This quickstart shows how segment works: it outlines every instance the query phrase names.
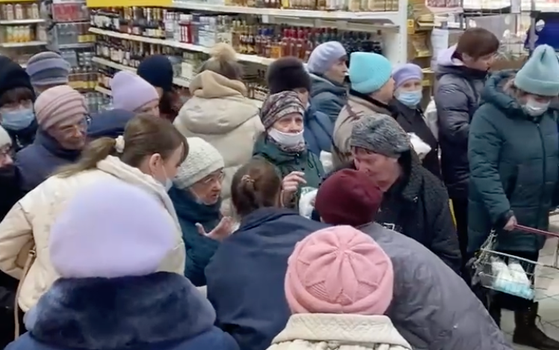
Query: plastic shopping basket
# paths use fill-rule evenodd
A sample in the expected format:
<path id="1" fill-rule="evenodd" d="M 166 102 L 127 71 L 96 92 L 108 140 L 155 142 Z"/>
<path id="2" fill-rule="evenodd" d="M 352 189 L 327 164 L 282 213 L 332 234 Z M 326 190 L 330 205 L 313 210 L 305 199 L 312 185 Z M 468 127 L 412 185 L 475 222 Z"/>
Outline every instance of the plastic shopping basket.
<path id="1" fill-rule="evenodd" d="M 492 231 L 480 249 L 475 258 L 472 265 L 473 270 L 472 285 L 479 284 L 484 287 L 495 291 L 512 295 L 530 300 L 540 300 L 548 298 L 559 298 L 559 288 L 549 288 L 554 282 L 559 286 L 559 281 L 553 281 L 559 274 L 559 243 L 555 246 L 552 254 L 547 256 L 540 254 L 540 261 L 534 261 L 501 252 L 496 250 L 498 238 L 497 232 Z M 547 237 L 559 237 L 559 234 L 532 228 L 516 224 L 515 229 L 529 233 L 543 235 Z"/>

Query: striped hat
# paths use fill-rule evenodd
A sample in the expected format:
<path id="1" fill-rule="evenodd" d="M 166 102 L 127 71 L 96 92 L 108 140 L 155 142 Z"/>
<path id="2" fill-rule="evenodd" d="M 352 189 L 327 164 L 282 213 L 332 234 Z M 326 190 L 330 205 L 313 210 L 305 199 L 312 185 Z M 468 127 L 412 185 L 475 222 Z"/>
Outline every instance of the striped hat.
<path id="1" fill-rule="evenodd" d="M 34 105 L 36 118 L 40 126 L 43 130 L 47 130 L 53 126 L 62 122 L 69 124 L 77 123 L 84 119 L 88 112 L 84 98 L 79 92 L 67 85 L 61 85 L 45 90 L 37 99 Z"/>
<path id="2" fill-rule="evenodd" d="M 285 91 L 270 95 L 269 95 L 264 102 L 260 112 L 261 120 L 265 129 L 269 129 L 275 122 L 292 113 L 298 113 L 304 116 L 305 112 L 305 107 L 301 101 L 298 94 L 292 91 Z"/>
<path id="3" fill-rule="evenodd" d="M 54 52 L 47 51 L 39 53 L 31 57 L 27 63 L 26 71 L 30 77 L 32 85 L 37 86 L 59 85 L 68 84 L 68 78 L 70 71 L 70 64 L 58 54 Z"/>

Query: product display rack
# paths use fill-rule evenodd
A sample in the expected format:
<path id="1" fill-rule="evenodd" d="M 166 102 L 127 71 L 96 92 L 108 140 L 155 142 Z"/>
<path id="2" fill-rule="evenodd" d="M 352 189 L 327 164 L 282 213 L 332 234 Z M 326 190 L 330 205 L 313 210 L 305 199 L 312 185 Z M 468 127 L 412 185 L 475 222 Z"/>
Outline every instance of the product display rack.
<path id="1" fill-rule="evenodd" d="M 237 50 L 237 60 L 245 65 L 245 77 L 250 97 L 261 101 L 267 93 L 264 81 L 266 67 L 283 54 L 271 54 L 263 55 L 261 50 L 253 46 L 245 50 L 236 42 L 235 35 L 227 32 L 231 27 L 240 22 L 250 28 L 250 35 L 260 35 L 261 31 L 268 33 L 266 28 L 273 28 L 274 35 L 289 33 L 288 38 L 279 39 L 285 42 L 306 39 L 309 32 L 324 30 L 332 40 L 337 40 L 338 36 L 354 35 L 356 39 L 349 40 L 358 48 L 347 51 L 362 51 L 361 40 L 368 48 L 364 51 L 382 52 L 393 64 L 407 62 L 407 37 L 406 33 L 407 1 L 384 0 L 364 1 L 363 7 L 380 4 L 391 11 L 332 11 L 285 7 L 281 8 L 241 6 L 227 3 L 178 1 L 154 4 L 148 0 L 129 0 L 122 4 L 107 4 L 107 0 L 88 0 L 88 7 L 92 10 L 98 10 L 102 18 L 105 7 L 110 12 L 117 8 L 130 8 L 121 11 L 135 12 L 142 8 L 146 10 L 143 16 L 148 20 L 153 19 L 154 13 L 160 13 L 156 19 L 161 23 L 165 23 L 165 29 L 157 28 L 148 35 L 143 31 L 139 32 L 113 25 L 112 20 L 92 18 L 90 32 L 97 36 L 96 57 L 92 60 L 103 70 L 107 67 L 118 70 L 135 70 L 135 65 L 144 57 L 156 53 L 172 56 L 177 70 L 174 82 L 178 87 L 187 87 L 190 80 L 217 42 L 228 42 Z M 218 23 L 215 31 L 215 38 L 200 37 L 195 40 L 185 40 L 177 34 L 177 27 L 183 24 L 184 19 L 206 23 L 196 28 L 205 34 L 213 20 L 228 22 L 226 31 Z M 100 77 L 97 91 L 109 93 L 107 81 Z M 302 59 L 308 58 L 300 44 L 293 52 Z M 170 18 L 175 18 L 174 29 L 168 30 Z M 110 79 L 112 73 L 108 71 L 105 76 Z M 355 8 L 355 1 L 351 4 Z M 120 47 L 117 51 L 114 46 Z"/>
<path id="2" fill-rule="evenodd" d="M 38 1 L 20 0 L 0 0 L 0 54 L 8 57 L 19 63 L 23 66 L 29 57 L 38 52 L 47 45 L 47 37 L 44 24 L 46 22 L 40 16 L 40 5 Z"/>

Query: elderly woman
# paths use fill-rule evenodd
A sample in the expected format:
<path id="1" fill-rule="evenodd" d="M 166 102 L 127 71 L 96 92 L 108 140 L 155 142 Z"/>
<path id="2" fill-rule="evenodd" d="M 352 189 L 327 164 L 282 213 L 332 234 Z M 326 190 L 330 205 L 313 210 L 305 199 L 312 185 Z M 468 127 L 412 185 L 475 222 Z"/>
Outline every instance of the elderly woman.
<path id="1" fill-rule="evenodd" d="M 516 229 L 517 224 L 547 230 L 549 225 L 548 213 L 552 207 L 554 190 L 558 184 L 559 154 L 559 139 L 557 123 L 557 110 L 550 108 L 550 102 L 559 95 L 559 63 L 553 49 L 545 44 L 537 47 L 528 61 L 516 75 L 509 70 L 496 73 L 488 80 L 482 94 L 483 103 L 475 113 L 470 126 L 468 157 L 470 161 L 470 181 L 468 223 L 470 254 L 478 250 L 493 228 L 498 232 L 497 250 L 536 262 L 546 239 L 542 236 L 524 233 Z M 490 310 L 495 319 L 500 321 L 500 308 L 513 308 L 516 326 L 512 342 L 540 349 L 559 349 L 559 342 L 547 337 L 536 325 L 538 303 L 506 294 L 499 294 Z M 530 276 L 532 271 L 526 271 Z"/>
<path id="2" fill-rule="evenodd" d="M 420 104 L 423 96 L 422 83 L 423 76 L 421 67 L 411 63 L 407 63 L 395 69 L 392 76 L 395 82 L 395 87 L 394 98 L 391 105 L 395 113 L 395 118 L 400 125 L 406 132 L 415 134 L 418 138 L 429 146 L 430 151 L 422 157 L 422 165 L 437 177 L 441 178 L 438 154 L 438 142 L 426 123 Z"/>
<path id="3" fill-rule="evenodd" d="M 296 92 L 290 91 L 285 91 L 268 96 L 261 110 L 261 119 L 266 131 L 257 141 L 254 147 L 254 156 L 265 159 L 275 166 L 283 181 L 282 204 L 288 207 L 297 207 L 300 195 L 318 187 L 324 172 L 322 165 L 318 156 L 309 151 L 304 140 L 304 121 L 305 107 Z"/>
<path id="4" fill-rule="evenodd" d="M 185 276 L 196 286 L 205 286 L 206 282 L 204 271 L 218 247 L 219 242 L 201 234 L 207 231 L 215 233 L 224 231 L 228 234 L 232 231 L 229 218 L 222 218 L 220 213 L 222 184 L 224 177 L 224 160 L 218 151 L 212 146 L 201 138 L 194 137 L 187 139 L 189 144 L 189 156 L 180 166 L 169 193 L 177 214 L 181 228 L 186 250 Z"/>

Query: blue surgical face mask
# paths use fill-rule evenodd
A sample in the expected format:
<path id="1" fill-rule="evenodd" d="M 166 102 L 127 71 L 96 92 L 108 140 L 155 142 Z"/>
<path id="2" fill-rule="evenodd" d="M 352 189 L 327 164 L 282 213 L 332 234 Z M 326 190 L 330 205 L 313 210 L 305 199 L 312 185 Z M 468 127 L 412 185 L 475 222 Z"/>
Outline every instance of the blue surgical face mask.
<path id="1" fill-rule="evenodd" d="M 413 107 L 417 106 L 420 102 L 422 98 L 422 91 L 420 90 L 417 90 L 413 91 L 402 91 L 398 93 L 396 97 L 400 102 L 409 107 Z"/>
<path id="2" fill-rule="evenodd" d="M 35 118 L 34 111 L 30 108 L 26 108 L 24 109 L 20 109 L 13 111 L 5 111 L 1 112 L 1 123 L 3 127 L 10 130 L 17 131 L 22 130 L 28 127 L 32 123 Z"/>
<path id="3" fill-rule="evenodd" d="M 539 116 L 546 112 L 548 110 L 550 103 L 550 101 L 546 102 L 538 102 L 532 99 L 528 99 L 526 103 L 522 107 L 525 112 L 529 115 L 532 116 Z"/>

